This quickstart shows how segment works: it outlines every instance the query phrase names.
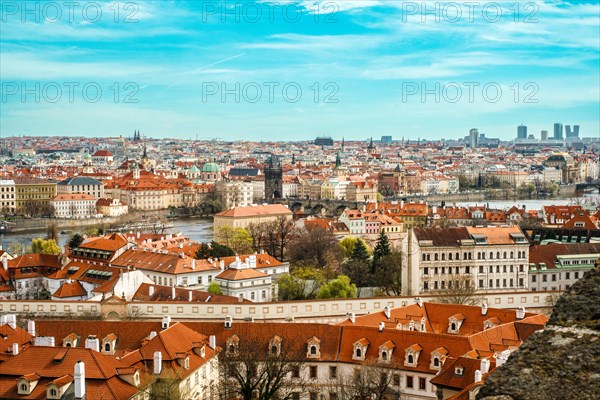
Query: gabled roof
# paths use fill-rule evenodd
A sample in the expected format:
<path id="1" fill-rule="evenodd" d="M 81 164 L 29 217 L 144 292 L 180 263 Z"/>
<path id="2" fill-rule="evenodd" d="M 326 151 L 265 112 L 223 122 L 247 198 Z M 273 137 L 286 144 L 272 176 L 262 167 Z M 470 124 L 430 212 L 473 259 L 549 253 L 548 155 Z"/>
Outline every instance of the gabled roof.
<path id="1" fill-rule="evenodd" d="M 291 215 L 293 214 L 291 210 L 283 205 L 279 204 L 269 204 L 267 205 L 260 205 L 241 207 L 236 207 L 232 209 L 226 210 L 214 215 L 220 217 L 225 217 L 238 218 L 253 217 L 275 215 Z"/>

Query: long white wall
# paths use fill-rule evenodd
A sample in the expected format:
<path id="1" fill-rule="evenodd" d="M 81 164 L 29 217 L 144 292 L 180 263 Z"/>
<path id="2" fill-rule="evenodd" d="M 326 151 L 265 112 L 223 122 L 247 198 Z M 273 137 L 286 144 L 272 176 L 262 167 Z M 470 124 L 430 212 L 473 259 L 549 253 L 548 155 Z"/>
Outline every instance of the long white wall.
<path id="1" fill-rule="evenodd" d="M 415 303 L 415 297 L 391 297 L 323 300 L 259 303 L 220 304 L 175 302 L 129 302 L 123 305 L 121 314 L 129 314 L 141 319 L 156 319 L 168 314 L 177 319 L 202 320 L 221 320 L 229 315 L 238 320 L 250 317 L 256 320 L 283 321 L 293 317 L 295 321 L 329 323 L 342 321 L 349 312 L 359 315 L 380 311 L 386 306 L 394 308 L 409 305 Z M 115 305 L 96 301 L 34 301 L 10 300 L 0 302 L 0 313 L 31 314 L 54 317 L 102 314 L 103 317 L 110 311 L 119 311 Z M 539 311 L 551 308 L 553 300 L 562 292 L 555 291 L 537 292 L 508 292 L 488 294 L 485 298 L 489 307 L 498 308 L 515 308 L 523 305 L 528 311 Z M 424 302 L 436 302 L 440 296 L 421 296 Z"/>

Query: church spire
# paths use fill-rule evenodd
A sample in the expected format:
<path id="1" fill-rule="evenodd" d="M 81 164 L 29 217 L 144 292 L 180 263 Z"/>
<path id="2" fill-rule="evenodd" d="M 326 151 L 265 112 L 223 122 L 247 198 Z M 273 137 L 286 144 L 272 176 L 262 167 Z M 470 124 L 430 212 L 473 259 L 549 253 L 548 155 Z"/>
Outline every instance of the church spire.
<path id="1" fill-rule="evenodd" d="M 339 169 L 341 166 L 341 162 L 340 153 L 338 152 L 336 156 L 335 167 L 335 169 Z"/>
<path id="2" fill-rule="evenodd" d="M 345 150 L 345 141 L 343 136 L 341 146 L 341 151 L 344 152 Z"/>

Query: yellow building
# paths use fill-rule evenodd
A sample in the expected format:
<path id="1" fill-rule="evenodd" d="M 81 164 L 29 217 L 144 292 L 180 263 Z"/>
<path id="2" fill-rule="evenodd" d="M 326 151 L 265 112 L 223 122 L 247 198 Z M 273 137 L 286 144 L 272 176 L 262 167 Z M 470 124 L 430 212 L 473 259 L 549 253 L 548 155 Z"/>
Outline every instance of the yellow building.
<path id="1" fill-rule="evenodd" d="M 219 242 L 222 238 L 220 232 L 223 227 L 229 227 L 234 229 L 239 228 L 246 228 L 251 224 L 258 224 L 273 221 L 282 216 L 290 220 L 293 215 L 292 211 L 283 205 L 279 204 L 271 204 L 267 205 L 255 205 L 243 207 L 236 207 L 214 215 L 214 229 L 215 241 Z"/>
<path id="2" fill-rule="evenodd" d="M 35 214 L 34 211 L 38 211 L 44 214 L 44 209 L 50 207 L 50 202 L 57 194 L 57 183 L 46 180 L 33 178 L 14 178 L 16 194 L 16 208 L 19 213 Z"/>

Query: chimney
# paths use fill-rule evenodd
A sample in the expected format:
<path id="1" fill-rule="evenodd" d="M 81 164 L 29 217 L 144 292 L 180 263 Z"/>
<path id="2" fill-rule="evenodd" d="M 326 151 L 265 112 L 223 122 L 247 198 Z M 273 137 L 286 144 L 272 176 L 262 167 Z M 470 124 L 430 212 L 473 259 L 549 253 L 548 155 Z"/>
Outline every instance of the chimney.
<path id="1" fill-rule="evenodd" d="M 162 320 L 162 329 L 167 329 L 169 326 L 171 321 L 171 317 L 169 316 L 164 316 Z"/>
<path id="2" fill-rule="evenodd" d="M 255 269 L 256 267 L 257 259 L 255 255 L 250 255 L 252 256 L 248 257 L 249 268 Z"/>
<path id="3" fill-rule="evenodd" d="M 85 366 L 83 361 L 78 361 L 75 365 L 74 369 L 75 399 L 84 399 L 86 396 L 85 373 Z"/>
<path id="4" fill-rule="evenodd" d="M 488 308 L 487 303 L 483 303 L 481 307 L 481 315 L 485 315 L 484 316 L 487 314 Z"/>
<path id="5" fill-rule="evenodd" d="M 380 323 L 378 329 L 379 332 L 382 332 L 385 327 L 385 323 L 383 321 L 381 322 Z"/>
<path id="6" fill-rule="evenodd" d="M 192 270 L 195 270 L 196 268 L 196 260 L 194 259 L 192 259 L 191 266 Z"/>
<path id="7" fill-rule="evenodd" d="M 188 292 L 188 301 L 191 302 L 192 302 L 193 294 L 191 290 L 189 291 Z"/>
<path id="8" fill-rule="evenodd" d="M 490 360 L 486 358 L 483 358 L 481 361 L 480 366 L 480 370 L 482 374 L 485 374 L 489 372 L 490 362 Z"/>
<path id="9" fill-rule="evenodd" d="M 520 320 L 524 318 L 525 316 L 525 307 L 521 306 L 522 307 L 517 307 L 516 314 L 516 319 Z"/>
<path id="10" fill-rule="evenodd" d="M 41 336 L 36 336 L 35 338 L 34 345 L 37 346 L 45 346 L 54 347 L 55 345 L 55 338 L 51 336 L 45 336 L 47 337 Z"/>
<path id="11" fill-rule="evenodd" d="M 389 306 L 385 306 L 383 311 L 385 316 L 388 320 L 391 318 L 391 312 Z"/>
<path id="12" fill-rule="evenodd" d="M 3 255 L 2 258 L 2 263 L 4 270 L 8 270 L 8 259 L 6 255 Z"/>
<path id="13" fill-rule="evenodd" d="M 160 375 L 160 374 L 162 370 L 162 352 L 160 351 L 155 351 L 154 353 L 153 366 L 153 373 L 156 375 Z"/>
<path id="14" fill-rule="evenodd" d="M 153 338 L 157 336 L 157 335 L 156 331 L 151 331 L 149 335 L 148 336 L 148 340 L 152 340 Z"/>
<path id="15" fill-rule="evenodd" d="M 355 318 L 356 320 L 355 314 L 353 312 L 349 312 L 348 314 L 347 312 L 347 317 L 351 322 L 353 325 L 355 322 Z"/>
<path id="16" fill-rule="evenodd" d="M 6 324 L 8 324 L 12 329 L 16 329 L 17 325 L 16 320 L 16 315 L 14 314 L 10 314 L 6 315 Z"/>
<path id="17" fill-rule="evenodd" d="M 16 355 L 19 354 L 19 344 L 17 343 L 13 343 L 12 346 L 12 355 Z"/>
<path id="18" fill-rule="evenodd" d="M 422 298 L 418 297 L 415 300 L 419 307 L 422 307 L 423 303 Z"/>
<path id="19" fill-rule="evenodd" d="M 95 335 L 91 335 L 86 338 L 85 347 L 85 348 L 95 350 L 93 351 L 99 352 L 100 350 L 100 345 L 99 340 Z"/>
<path id="20" fill-rule="evenodd" d="M 210 335 L 209 338 L 209 347 L 214 350 L 216 349 L 216 336 L 214 335 Z"/>
<path id="21" fill-rule="evenodd" d="M 140 232 L 138 231 L 136 235 L 136 238 L 139 239 L 140 237 Z"/>
<path id="22" fill-rule="evenodd" d="M 31 320 L 28 321 L 27 329 L 28 333 L 32 336 L 34 337 L 36 336 L 35 325 L 35 321 Z"/>
<path id="23" fill-rule="evenodd" d="M 153 296 L 154 292 L 154 288 L 153 286 L 149 286 L 149 291 L 148 293 L 150 297 Z"/>
<path id="24" fill-rule="evenodd" d="M 176 289 L 174 285 L 172 288 L 172 292 L 171 297 L 173 300 L 176 298 Z"/>
<path id="25" fill-rule="evenodd" d="M 496 368 L 497 368 L 503 365 L 508 359 L 511 353 L 510 354 L 510 350 L 506 350 L 502 352 L 496 357 Z"/>
<path id="26" fill-rule="evenodd" d="M 220 269 L 223 271 L 225 269 L 225 265 L 224 260 L 220 260 L 219 265 L 220 265 Z"/>
<path id="27" fill-rule="evenodd" d="M 476 370 L 475 373 L 475 380 L 474 378 L 475 383 L 483 381 L 482 380 L 482 372 L 480 370 Z"/>

